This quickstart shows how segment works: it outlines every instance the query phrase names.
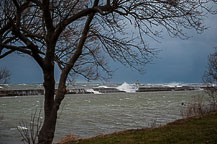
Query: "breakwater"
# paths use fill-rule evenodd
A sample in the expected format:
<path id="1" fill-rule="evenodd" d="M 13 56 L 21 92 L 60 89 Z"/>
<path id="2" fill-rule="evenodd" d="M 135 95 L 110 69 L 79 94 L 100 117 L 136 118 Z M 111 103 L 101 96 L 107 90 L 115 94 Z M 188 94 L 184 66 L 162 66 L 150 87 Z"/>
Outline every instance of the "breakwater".
<path id="1" fill-rule="evenodd" d="M 0 90 L 0 97 L 11 96 L 24 96 L 39 95 L 44 95 L 44 89 L 30 89 L 26 90 L 27 89 L 23 90 Z M 90 92 L 89 92 L 84 89 L 80 88 L 80 89 L 78 88 L 76 89 L 69 89 L 67 90 L 67 94 L 90 94 Z"/>
<path id="2" fill-rule="evenodd" d="M 93 87 L 92 89 L 78 88 L 73 88 L 67 89 L 67 94 L 93 94 L 98 93 L 96 94 L 105 93 L 124 93 L 127 91 L 119 90 L 116 88 L 110 88 L 112 87 L 104 88 L 97 87 L 95 88 Z M 154 86 L 150 87 L 141 86 L 137 88 L 135 92 L 148 92 L 165 91 L 190 91 L 195 90 L 204 89 L 204 87 L 193 87 L 189 86 L 175 87 L 159 87 L 161 86 L 155 87 Z M 18 90 L 14 90 L 0 89 L 0 97 L 9 96 L 22 96 L 39 95 L 43 95 L 44 93 L 44 89 L 32 89 Z"/>
<path id="3" fill-rule="evenodd" d="M 0 90 L 0 97 L 7 96 L 21 96 L 36 95 L 43 95 L 44 94 L 44 90 L 42 89 L 31 89 L 27 90 Z"/>
<path id="4" fill-rule="evenodd" d="M 115 88 L 93 88 L 94 91 L 98 91 L 100 93 L 123 93 L 126 91 L 122 91 Z"/>
<path id="5" fill-rule="evenodd" d="M 139 92 L 147 92 L 162 91 L 185 91 L 198 90 L 198 88 L 194 87 L 187 86 L 184 86 L 180 87 L 138 87 L 140 88 L 136 91 Z"/>

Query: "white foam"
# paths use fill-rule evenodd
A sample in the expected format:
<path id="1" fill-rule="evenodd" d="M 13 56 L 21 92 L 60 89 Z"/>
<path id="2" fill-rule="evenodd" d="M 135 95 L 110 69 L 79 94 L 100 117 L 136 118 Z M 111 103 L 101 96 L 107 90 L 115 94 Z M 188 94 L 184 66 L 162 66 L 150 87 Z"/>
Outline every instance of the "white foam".
<path id="1" fill-rule="evenodd" d="M 0 89 L 4 88 L 0 86 Z"/>
<path id="2" fill-rule="evenodd" d="M 91 93 L 98 94 L 102 94 L 98 91 L 94 91 L 93 89 L 86 89 L 86 91 Z"/>
<path id="3" fill-rule="evenodd" d="M 18 126 L 16 127 L 20 130 L 28 130 L 28 128 L 22 126 Z"/>
<path id="4" fill-rule="evenodd" d="M 128 93 L 135 93 L 138 89 L 139 88 L 135 85 L 137 84 L 129 84 L 125 82 L 124 83 L 116 88 L 117 89 L 121 91 L 124 91 Z"/>
<path id="5" fill-rule="evenodd" d="M 166 84 L 163 86 L 172 87 L 180 87 L 184 86 L 180 83 L 173 82 L 171 83 Z"/>
<path id="6" fill-rule="evenodd" d="M 17 130 L 17 128 L 10 128 L 11 131 Z"/>
<path id="7" fill-rule="evenodd" d="M 98 88 L 110 88 L 107 86 L 98 86 Z"/>
<path id="8" fill-rule="evenodd" d="M 20 84 L 17 84 L 23 86 L 28 85 L 24 83 Z"/>
<path id="9" fill-rule="evenodd" d="M 216 87 L 216 84 L 214 83 L 211 84 L 212 87 Z"/>

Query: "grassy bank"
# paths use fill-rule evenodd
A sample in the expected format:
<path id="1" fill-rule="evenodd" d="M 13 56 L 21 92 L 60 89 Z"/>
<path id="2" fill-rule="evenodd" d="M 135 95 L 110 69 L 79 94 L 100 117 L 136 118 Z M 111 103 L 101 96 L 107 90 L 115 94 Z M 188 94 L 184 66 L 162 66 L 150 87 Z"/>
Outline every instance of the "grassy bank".
<path id="1" fill-rule="evenodd" d="M 217 144 L 217 113 L 211 113 L 204 116 L 197 116 L 179 120 L 175 121 L 164 126 L 158 127 L 159 128 L 148 129 L 132 130 L 120 132 L 107 135 L 103 135 L 88 139 L 77 139 L 72 136 L 69 136 L 62 140 L 63 141 L 59 144 L 72 144 L 76 143 L 81 144 L 194 144 Z"/>

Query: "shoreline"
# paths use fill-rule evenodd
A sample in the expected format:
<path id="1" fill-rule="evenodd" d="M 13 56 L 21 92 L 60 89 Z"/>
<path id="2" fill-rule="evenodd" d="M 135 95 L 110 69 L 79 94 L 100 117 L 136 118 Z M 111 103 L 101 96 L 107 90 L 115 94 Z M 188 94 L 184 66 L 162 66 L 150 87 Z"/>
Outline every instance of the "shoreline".
<path id="1" fill-rule="evenodd" d="M 196 115 L 175 120 L 166 124 L 161 126 L 148 128 L 132 129 L 114 132 L 112 133 L 99 135 L 94 137 L 88 138 L 80 138 L 71 134 L 68 135 L 59 140 L 60 141 L 55 144 L 67 144 L 71 143 L 72 144 L 76 143 L 76 144 L 80 143 L 85 144 L 90 144 L 113 143 L 118 143 L 122 144 L 126 143 L 126 142 L 131 144 L 136 143 L 162 143 L 176 143 L 197 143 L 202 141 L 202 143 L 205 142 L 212 143 L 216 141 L 215 133 L 216 129 L 216 125 L 215 121 L 216 117 L 217 117 L 216 112 L 209 112 L 203 115 Z M 210 133 L 209 136 L 205 134 Z M 189 128 L 190 127 L 193 129 L 189 130 Z"/>

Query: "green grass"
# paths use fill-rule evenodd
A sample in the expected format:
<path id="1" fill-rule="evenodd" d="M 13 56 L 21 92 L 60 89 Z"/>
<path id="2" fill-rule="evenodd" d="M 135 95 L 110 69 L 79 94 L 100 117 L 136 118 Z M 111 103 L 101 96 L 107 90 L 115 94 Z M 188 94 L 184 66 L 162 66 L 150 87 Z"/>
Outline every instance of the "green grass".
<path id="1" fill-rule="evenodd" d="M 73 143 L 80 144 L 217 144 L 217 113 L 211 113 L 204 116 L 200 116 L 183 119 L 173 122 L 161 127 L 157 128 L 149 129 L 131 130 L 107 135 L 99 136 L 93 138 L 87 139 L 81 139 L 75 142 L 68 140 L 68 142 L 62 144 L 75 144 Z"/>

